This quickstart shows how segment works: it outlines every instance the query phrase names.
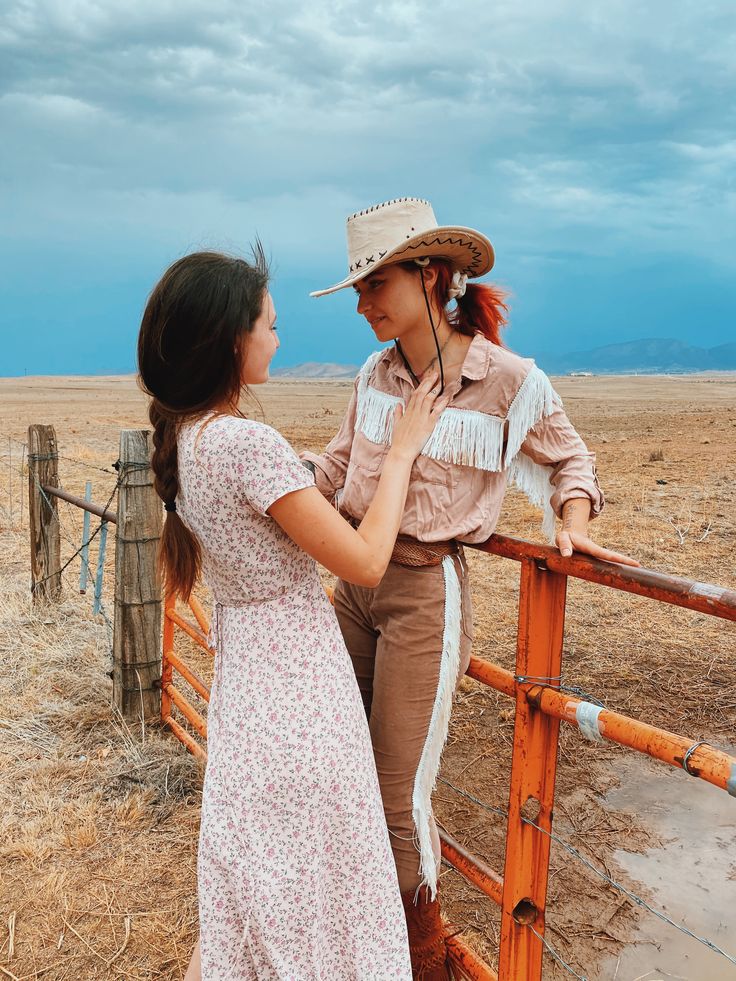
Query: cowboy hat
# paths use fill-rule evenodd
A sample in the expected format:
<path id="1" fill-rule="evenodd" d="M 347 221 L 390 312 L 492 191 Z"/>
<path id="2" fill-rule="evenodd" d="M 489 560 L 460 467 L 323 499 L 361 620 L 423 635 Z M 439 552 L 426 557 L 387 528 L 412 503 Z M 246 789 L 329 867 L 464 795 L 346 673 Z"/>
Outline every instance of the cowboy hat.
<path id="1" fill-rule="evenodd" d="M 459 271 L 472 278 L 482 276 L 490 270 L 494 263 L 494 252 L 491 243 L 484 235 L 470 228 L 459 226 L 439 226 L 430 203 L 423 199 L 404 197 L 379 204 L 352 215 L 347 219 L 348 275 L 338 283 L 328 288 L 312 292 L 311 296 L 322 296 L 350 286 L 371 274 L 381 265 L 423 257 L 439 257 L 450 259 Z"/>

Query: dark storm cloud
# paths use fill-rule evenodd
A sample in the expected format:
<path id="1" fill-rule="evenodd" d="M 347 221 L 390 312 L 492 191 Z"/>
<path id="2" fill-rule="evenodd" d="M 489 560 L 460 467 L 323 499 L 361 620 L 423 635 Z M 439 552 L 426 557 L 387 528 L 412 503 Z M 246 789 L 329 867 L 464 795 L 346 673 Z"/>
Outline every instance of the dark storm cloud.
<path id="1" fill-rule="evenodd" d="M 4 191 L 0 251 L 13 263 L 36 243 L 72 254 L 114 256 L 117 267 L 165 258 L 201 244 L 241 246 L 256 229 L 265 235 L 283 267 L 331 280 L 344 263 L 343 215 L 380 200 L 409 193 L 432 198 L 440 220 L 476 225 L 492 234 L 505 276 L 532 269 L 539 279 L 587 259 L 638 264 L 668 257 L 731 271 L 736 263 L 734 36 L 730 1 L 660 5 L 621 0 L 596 5 L 568 0 L 493 3 L 331 2 L 147 0 L 16 0 L 0 18 L 0 178 Z"/>

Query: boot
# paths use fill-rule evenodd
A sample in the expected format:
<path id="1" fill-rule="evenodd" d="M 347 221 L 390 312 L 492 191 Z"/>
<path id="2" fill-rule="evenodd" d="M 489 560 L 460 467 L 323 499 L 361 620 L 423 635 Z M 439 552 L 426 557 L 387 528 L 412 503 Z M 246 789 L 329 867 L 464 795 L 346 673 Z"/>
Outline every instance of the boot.
<path id="1" fill-rule="evenodd" d="M 421 886 L 418 892 L 412 890 L 402 893 L 402 897 L 407 924 L 413 981 L 452 981 L 456 976 L 452 968 L 447 952 L 445 940 L 446 931 L 441 918 L 439 899 L 432 901 L 427 886 Z"/>

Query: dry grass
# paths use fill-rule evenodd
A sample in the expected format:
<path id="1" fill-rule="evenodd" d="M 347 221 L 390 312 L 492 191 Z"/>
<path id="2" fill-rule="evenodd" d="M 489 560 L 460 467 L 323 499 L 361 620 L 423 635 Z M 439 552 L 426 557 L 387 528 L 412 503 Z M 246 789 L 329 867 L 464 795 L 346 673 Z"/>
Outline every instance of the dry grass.
<path id="1" fill-rule="evenodd" d="M 8 470 L 8 436 L 22 441 L 29 422 L 54 422 L 59 436 L 63 486 L 78 494 L 92 478 L 94 500 L 107 501 L 120 429 L 146 426 L 144 402 L 130 379 L 0 380 L 0 544 L 3 560 L 0 582 L 0 648 L 4 665 L 0 694 L 0 977 L 64 979 L 180 979 L 196 932 L 196 844 L 201 786 L 201 768 L 157 727 L 126 726 L 110 709 L 109 636 L 103 619 L 91 615 L 91 595 L 78 595 L 76 561 L 65 576 L 64 601 L 54 609 L 32 610 L 28 600 L 27 508 L 22 515 L 21 446 L 11 443 L 14 470 Z M 559 384 L 569 412 L 596 452 L 609 506 L 597 523 L 598 540 L 632 553 L 655 569 L 728 585 L 734 581 L 736 378 L 574 380 Z M 733 628 L 711 618 L 582 583 L 570 583 L 566 632 L 565 678 L 619 710 L 716 745 L 733 741 L 736 721 Z M 603 807 L 603 796 L 614 783 L 618 748 L 585 744 L 574 731 L 564 730 L 561 742 L 556 825 L 580 850 L 616 873 L 614 851 L 656 845 L 642 821 Z M 554 848 L 549 896 L 548 935 L 564 956 L 594 978 L 597 958 L 629 939 L 637 914 Z M 508 700 L 466 678 L 458 700 L 443 768 L 444 777 L 493 805 L 505 805 L 514 713 Z M 518 573 L 517 564 L 472 552 L 477 652 L 511 669 L 514 659 Z M 262 398 L 267 417 L 297 445 L 318 448 L 329 438 L 349 394 L 349 383 L 271 383 Z M 436 797 L 438 815 L 455 836 L 502 870 L 503 822 L 442 785 Z M 497 944 L 498 914 L 448 870 L 443 878 L 450 913 L 491 961 Z M 509 496 L 500 531 L 538 539 L 538 516 L 521 497 Z M 71 553 L 81 537 L 81 515 L 62 504 L 63 556 Z M 205 678 L 212 661 L 183 638 L 176 645 Z M 104 595 L 110 603 L 114 545 L 111 540 Z M 546 977 L 565 974 L 548 963 Z"/>
<path id="2" fill-rule="evenodd" d="M 2 926 L 0 953 L 6 971 L 19 977 L 75 978 L 175 978 L 188 957 L 191 934 L 196 927 L 195 878 L 196 831 L 202 773 L 192 757 L 174 751 L 170 740 L 149 728 L 144 738 L 113 713 L 110 705 L 111 683 L 107 671 L 107 631 L 89 615 L 89 597 L 68 596 L 56 610 L 31 611 L 25 585 L 5 575 L 0 582 L 3 672 L 0 688 L 0 883 Z"/>

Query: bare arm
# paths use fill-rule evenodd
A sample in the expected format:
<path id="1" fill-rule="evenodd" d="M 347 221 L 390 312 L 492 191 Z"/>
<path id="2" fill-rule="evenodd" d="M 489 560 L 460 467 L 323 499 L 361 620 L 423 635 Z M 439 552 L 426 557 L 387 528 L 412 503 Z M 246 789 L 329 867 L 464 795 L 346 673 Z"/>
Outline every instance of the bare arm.
<path id="1" fill-rule="evenodd" d="M 398 530 L 405 501 L 413 459 L 395 454 L 390 450 L 386 458 L 377 492 L 359 528 L 355 530 L 322 495 L 315 486 L 283 496 L 271 506 L 269 512 L 294 542 L 332 573 L 355 584 L 373 587 L 379 583 L 388 565 Z"/>
<path id="2" fill-rule="evenodd" d="M 589 497 L 582 498 L 572 498 L 566 501 L 562 509 L 562 518 L 563 524 L 556 536 L 556 542 L 562 556 L 571 556 L 573 549 L 588 554 L 596 558 L 625 565 L 634 566 L 641 565 L 638 561 L 624 554 L 606 549 L 596 543 L 589 537 L 588 526 L 591 509 L 591 502 Z"/>
<path id="3" fill-rule="evenodd" d="M 393 443 L 385 459 L 377 491 L 358 529 L 354 529 L 325 499 L 314 486 L 285 495 L 271 505 L 269 513 L 293 541 L 331 572 L 355 584 L 373 587 L 379 583 L 388 565 L 399 528 L 407 493 L 412 465 L 435 426 L 447 402 L 446 397 L 435 401 L 435 396 L 430 390 L 438 376 L 434 373 L 424 380 L 414 393 L 404 414 L 395 420 Z"/>

